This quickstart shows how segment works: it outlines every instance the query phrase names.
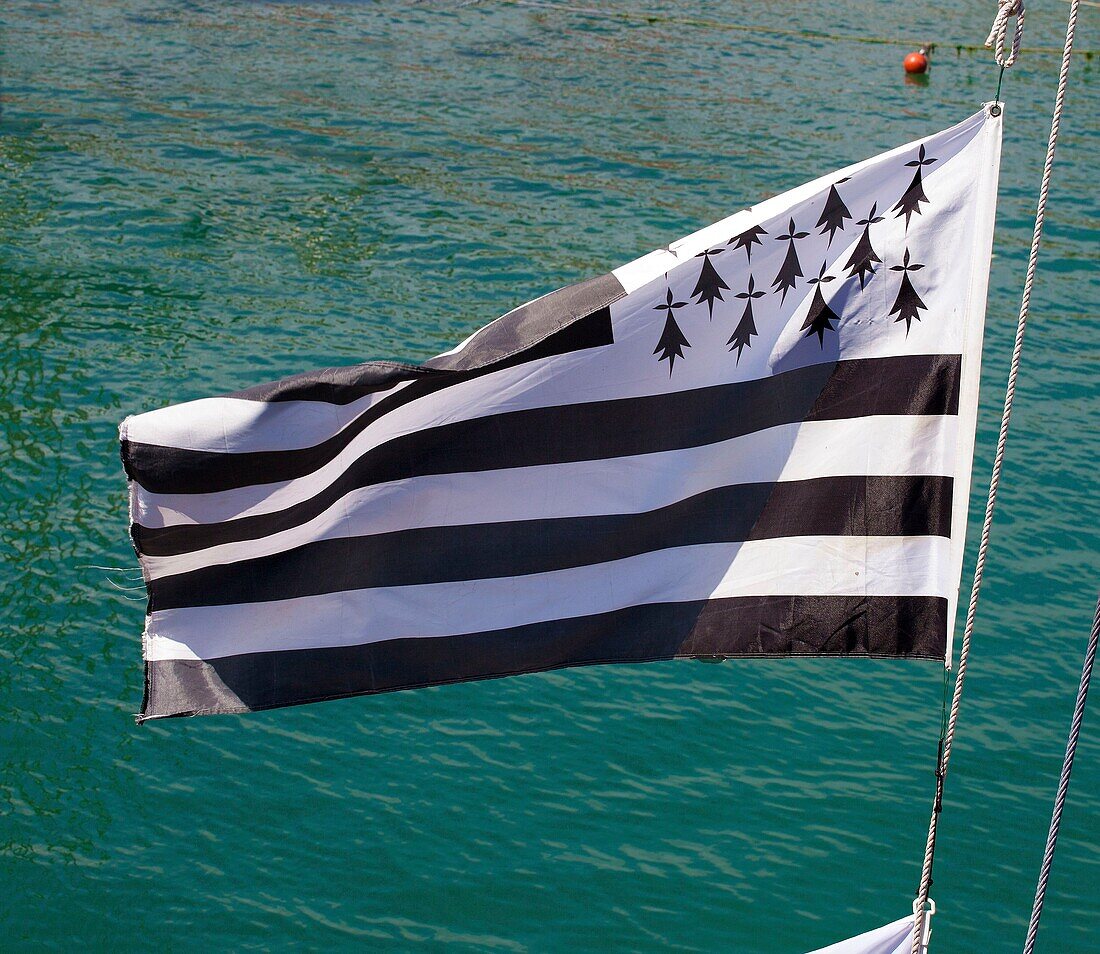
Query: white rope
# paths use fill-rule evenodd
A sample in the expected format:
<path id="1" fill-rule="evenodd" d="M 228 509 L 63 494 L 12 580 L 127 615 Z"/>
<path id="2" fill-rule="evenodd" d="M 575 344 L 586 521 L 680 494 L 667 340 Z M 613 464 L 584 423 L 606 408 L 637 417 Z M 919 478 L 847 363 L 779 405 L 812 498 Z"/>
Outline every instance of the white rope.
<path id="1" fill-rule="evenodd" d="M 1000 0 L 999 8 L 984 46 L 993 50 L 996 61 L 1001 68 L 1008 68 L 1012 66 L 1019 55 L 1025 17 L 1025 7 L 1024 0 Z M 1006 56 L 1005 47 L 1009 20 L 1013 17 L 1017 18 L 1010 50 Z"/>
<path id="2" fill-rule="evenodd" d="M 1071 724 L 1062 771 L 1058 787 L 1049 831 L 1023 954 L 1033 954 L 1040 919 L 1065 803 L 1094 663 L 1100 638 L 1100 600 L 1098 600 L 1092 628 L 1087 646 L 1076 703 Z"/>
<path id="3" fill-rule="evenodd" d="M 1071 0 L 1067 30 L 1036 212 L 1035 223 L 1023 290 L 1014 346 L 1005 393 L 1004 405 L 987 500 L 949 716 L 938 762 L 936 795 L 930 822 L 920 883 L 916 901 L 916 910 L 923 911 L 927 907 L 943 788 L 954 739 L 971 644 L 977 605 L 987 556 L 990 532 L 1003 465 L 1008 432 L 1035 276 L 1057 140 L 1059 133 L 1080 0 Z M 991 36 L 1004 35 L 1008 18 L 1007 7 L 1018 7 L 1017 37 L 1013 47 L 1018 50 L 1020 26 L 1023 18 L 1022 3 L 1001 2 Z M 915 930 L 912 954 L 921 954 L 923 932 Z M 1015 56 L 1014 52 L 1002 65 L 1010 66 Z M 999 64 L 1002 58 L 1000 49 L 997 54 Z"/>

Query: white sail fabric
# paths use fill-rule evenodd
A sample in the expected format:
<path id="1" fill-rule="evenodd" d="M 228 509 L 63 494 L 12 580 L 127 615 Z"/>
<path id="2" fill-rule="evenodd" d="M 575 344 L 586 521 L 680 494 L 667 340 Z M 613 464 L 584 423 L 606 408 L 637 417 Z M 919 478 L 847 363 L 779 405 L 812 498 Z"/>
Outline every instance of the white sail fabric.
<path id="1" fill-rule="evenodd" d="M 380 362 L 323 371 L 130 417 L 121 426 L 123 460 L 131 483 L 132 534 L 149 590 L 144 717 L 234 712 L 577 665 L 706 656 L 854 655 L 941 659 L 949 655 L 963 554 L 1001 134 L 1000 111 L 987 108 L 949 129 L 836 172 L 739 213 L 598 278 L 536 299 L 484 327 L 453 350 L 420 365 Z"/>
<path id="2" fill-rule="evenodd" d="M 910 954 L 913 942 L 914 918 L 909 916 L 853 938 L 808 953 L 810 954 Z"/>

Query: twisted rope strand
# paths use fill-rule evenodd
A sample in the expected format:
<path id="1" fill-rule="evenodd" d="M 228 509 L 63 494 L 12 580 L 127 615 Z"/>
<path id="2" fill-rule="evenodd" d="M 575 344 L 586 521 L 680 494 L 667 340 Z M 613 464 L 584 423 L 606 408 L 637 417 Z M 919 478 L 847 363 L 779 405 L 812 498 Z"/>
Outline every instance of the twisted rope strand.
<path id="1" fill-rule="evenodd" d="M 1054 855 L 1075 755 L 1100 634 L 1100 600 L 1098 600 L 1092 628 L 1087 647 L 1074 711 L 1050 826 L 1036 891 L 1030 922 L 1022 954 L 1033 954 L 1037 932 Z"/>
<path id="2" fill-rule="evenodd" d="M 1035 223 L 1023 290 L 1014 346 L 1006 387 L 1004 405 L 984 517 L 948 722 L 937 773 L 937 797 L 931 816 L 920 883 L 915 906 L 918 919 L 911 954 L 920 954 L 924 939 L 919 920 L 928 902 L 941 799 L 954 739 L 969 656 L 979 595 L 988 551 L 990 532 L 1003 465 L 1008 433 L 1042 234 L 1056 145 L 1061 122 L 1080 0 L 1071 0 L 1067 30 L 1036 212 Z M 1003 2 L 997 18 L 1002 18 Z"/>
<path id="3" fill-rule="evenodd" d="M 1000 0 L 998 11 L 984 44 L 985 48 L 993 49 L 996 62 L 1004 69 L 1012 66 L 1019 55 L 1025 18 L 1025 7 L 1024 0 Z M 1009 54 L 1005 54 L 1005 42 L 1007 38 L 1008 23 L 1012 16 L 1016 18 L 1015 30 Z"/>

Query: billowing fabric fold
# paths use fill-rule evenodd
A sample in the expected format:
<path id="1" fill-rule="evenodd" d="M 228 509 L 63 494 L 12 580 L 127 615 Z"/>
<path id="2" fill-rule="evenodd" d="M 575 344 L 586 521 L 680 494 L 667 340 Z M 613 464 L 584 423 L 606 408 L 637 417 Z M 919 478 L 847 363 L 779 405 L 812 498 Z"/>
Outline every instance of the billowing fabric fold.
<path id="1" fill-rule="evenodd" d="M 910 954 L 912 948 L 914 933 L 914 917 L 912 915 L 874 930 L 814 951 L 809 954 Z"/>

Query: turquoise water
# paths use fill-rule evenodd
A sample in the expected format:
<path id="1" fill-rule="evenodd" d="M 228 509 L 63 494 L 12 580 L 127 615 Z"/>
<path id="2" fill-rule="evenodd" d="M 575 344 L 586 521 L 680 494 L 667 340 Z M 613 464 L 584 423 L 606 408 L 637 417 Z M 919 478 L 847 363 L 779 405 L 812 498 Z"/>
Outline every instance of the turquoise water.
<path id="1" fill-rule="evenodd" d="M 864 661 L 777 661 L 591 668 L 229 718 L 137 726 L 143 605 L 128 540 L 116 425 L 126 413 L 242 387 L 315 366 L 433 355 L 516 303 L 618 264 L 761 197 L 960 120 L 992 95 L 997 76 L 988 55 L 953 50 L 984 38 L 993 4 L 788 3 L 600 4 L 600 8 L 667 14 L 672 18 L 596 18 L 500 3 L 7 2 L 0 12 L 0 314 L 3 333 L 0 690 L 0 948 L 85 945 L 119 951 L 320 948 L 801 952 L 905 915 L 916 887 L 932 790 L 941 675 L 935 665 Z M 934 951 L 1018 951 L 1024 931 L 1100 571 L 1097 490 L 1097 74 L 1094 62 L 1076 59 L 1014 427 L 937 857 Z M 979 434 L 978 484 L 988 474 L 1058 59 L 1031 53 L 1006 78 L 1006 139 Z M 1040 939 L 1045 950 L 1095 950 L 1100 876 L 1100 696 L 1086 724 Z M 939 42 L 929 83 L 904 83 L 900 46 L 820 40 L 802 30 Z M 1067 4 L 1050 0 L 1029 12 L 1027 46 L 1060 47 Z M 1100 10 L 1083 6 L 1079 46 L 1100 48 Z M 723 27 L 778 26 L 777 34 Z"/>

